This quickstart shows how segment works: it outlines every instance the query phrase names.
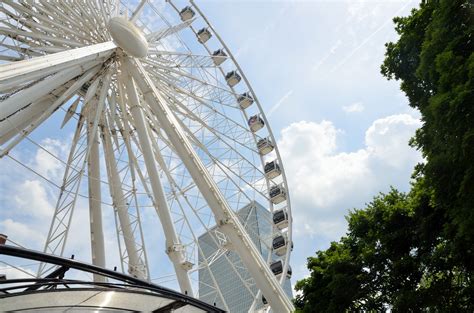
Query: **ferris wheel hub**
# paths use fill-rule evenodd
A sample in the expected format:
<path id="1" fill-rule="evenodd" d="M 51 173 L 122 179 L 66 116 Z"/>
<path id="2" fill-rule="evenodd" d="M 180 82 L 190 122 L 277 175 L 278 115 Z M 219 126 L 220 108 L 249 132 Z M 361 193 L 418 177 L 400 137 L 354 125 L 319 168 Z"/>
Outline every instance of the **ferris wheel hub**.
<path id="1" fill-rule="evenodd" d="M 131 22 L 124 17 L 115 17 L 110 20 L 108 27 L 111 35 L 115 43 L 121 48 L 128 54 L 134 57 L 141 58 L 147 56 L 148 47 L 148 43 L 142 31 Z"/>

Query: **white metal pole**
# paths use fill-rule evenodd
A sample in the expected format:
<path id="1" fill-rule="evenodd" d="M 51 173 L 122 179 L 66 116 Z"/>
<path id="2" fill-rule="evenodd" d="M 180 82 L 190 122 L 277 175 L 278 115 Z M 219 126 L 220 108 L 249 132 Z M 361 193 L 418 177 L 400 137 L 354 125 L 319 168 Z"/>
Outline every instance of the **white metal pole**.
<path id="1" fill-rule="evenodd" d="M 176 234 L 173 221 L 171 217 L 169 209 L 158 173 L 157 166 L 155 162 L 152 146 L 150 142 L 151 134 L 147 133 L 145 121 L 134 82 L 131 76 L 125 79 L 126 90 L 129 100 L 130 109 L 136 129 L 150 181 L 154 198 L 154 205 L 162 225 L 166 239 L 166 251 L 174 266 L 177 278 L 182 292 L 191 296 L 193 295 L 191 283 L 186 268 L 184 267 L 186 259 L 185 259 L 183 247 Z"/>
<path id="2" fill-rule="evenodd" d="M 79 65 L 66 69 L 43 80 L 32 86 L 17 93 L 0 103 L 0 120 L 3 120 L 14 114 L 32 102 L 48 94 L 70 80 L 83 73 L 98 62 L 88 62 L 87 64 Z"/>
<path id="3" fill-rule="evenodd" d="M 114 151 L 112 147 L 112 139 L 108 127 L 102 127 L 102 136 L 104 152 L 108 175 L 110 192 L 113 202 L 113 204 L 119 218 L 120 225 L 124 236 L 124 241 L 128 256 L 129 272 L 132 276 L 143 279 L 147 279 L 146 275 L 143 271 L 140 260 L 138 255 L 130 219 L 128 215 L 125 199 L 121 185 L 121 181 L 114 156 Z"/>
<path id="4" fill-rule="evenodd" d="M 92 264 L 105 268 L 105 249 L 102 223 L 101 200 L 100 165 L 99 150 L 99 144 L 97 132 L 93 132 L 93 121 L 88 120 L 87 127 L 87 140 L 91 150 L 90 151 L 88 159 L 88 175 L 89 197 L 90 230 L 91 236 L 91 242 Z M 94 274 L 94 282 L 106 282 L 106 278 L 100 275 Z M 90 116 L 93 119 L 92 113 Z"/>
<path id="5" fill-rule="evenodd" d="M 117 46 L 112 42 L 106 42 L 98 44 L 51 54 L 22 61 L 0 64 L 0 84 L 4 89 L 9 88 L 27 81 L 31 81 L 51 74 L 63 70 L 72 66 L 108 57 Z"/>

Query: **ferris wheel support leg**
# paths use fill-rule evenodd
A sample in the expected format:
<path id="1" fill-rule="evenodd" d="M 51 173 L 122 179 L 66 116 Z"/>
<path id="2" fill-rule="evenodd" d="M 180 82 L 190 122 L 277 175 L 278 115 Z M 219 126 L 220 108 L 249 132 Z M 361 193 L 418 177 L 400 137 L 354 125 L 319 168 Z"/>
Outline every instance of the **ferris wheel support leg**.
<path id="1" fill-rule="evenodd" d="M 109 56 L 117 46 L 112 41 L 65 51 L 21 61 L 3 64 L 0 65 L 0 82 L 2 88 L 10 88 L 26 82 L 40 78 L 76 65 L 84 64 L 88 62 L 100 60 Z"/>
<path id="2" fill-rule="evenodd" d="M 88 143 L 91 147 L 90 153 L 88 159 L 88 175 L 90 220 L 91 246 L 92 264 L 105 268 L 105 252 L 103 230 L 102 224 L 101 199 L 100 167 L 99 146 L 97 131 L 93 134 L 92 124 L 89 120 L 87 127 L 87 137 Z M 106 282 L 106 278 L 100 275 L 94 274 L 94 282 Z"/>
<path id="3" fill-rule="evenodd" d="M 23 110 L 8 119 L 1 124 L 0 125 L 0 146 L 19 133 L 19 128 L 21 131 L 21 135 L 16 137 L 15 139 L 8 143 L 7 147 L 2 151 L 0 153 L 0 158 L 4 156 L 10 150 L 44 121 L 62 104 L 67 102 L 68 98 L 71 98 L 74 94 L 82 85 L 93 77 L 100 70 L 100 66 L 95 66 L 86 72 L 63 93 L 58 97 L 55 96 L 56 100 L 45 110 L 41 114 L 40 116 L 35 119 L 22 119 L 22 115 L 28 115 L 30 110 Z M 10 120 L 6 134 L 2 127 L 9 119 Z M 11 125 L 15 125 L 15 129 L 11 129 Z M 50 94 L 55 95 L 56 90 Z M 45 101 L 44 98 L 37 101 Z M 36 104 L 32 104 L 33 108 Z M 28 125 L 24 124 L 28 122 Z"/>
<path id="4" fill-rule="evenodd" d="M 214 214 L 220 230 L 225 233 L 233 244 L 242 261 L 254 279 L 257 286 L 262 291 L 272 308 L 273 312 L 290 312 L 294 311 L 293 305 L 258 251 L 235 214 L 228 205 L 226 200 L 206 168 L 193 148 L 189 140 L 165 100 L 155 87 L 152 81 L 138 60 L 127 60 L 126 64 L 129 71 L 138 85 L 147 103 L 155 114 L 162 128 L 165 132 L 196 184 Z"/>
<path id="5" fill-rule="evenodd" d="M 178 281 L 182 292 L 193 297 L 193 292 L 189 276 L 185 266 L 185 262 L 184 249 L 177 236 L 163 189 L 158 173 L 150 140 L 150 136 L 147 132 L 143 112 L 140 107 L 139 99 L 133 79 L 130 77 L 126 79 L 126 91 L 128 95 L 131 114 L 133 118 L 146 167 L 148 172 L 154 199 L 154 205 L 161 222 L 166 239 L 166 251 L 174 266 Z"/>
<path id="6" fill-rule="evenodd" d="M 102 127 L 102 137 L 107 170 L 108 174 L 110 192 L 113 202 L 114 207 L 117 213 L 124 237 L 124 241 L 128 256 L 129 273 L 133 276 L 143 279 L 147 279 L 147 275 L 144 271 L 138 255 L 130 219 L 128 215 L 125 199 L 121 185 L 121 181 L 114 156 L 114 152 L 112 146 L 112 139 L 108 127 Z"/>
<path id="7" fill-rule="evenodd" d="M 21 91 L 8 98 L 0 103 L 0 120 L 3 120 L 23 109 L 31 103 L 49 94 L 60 86 L 83 73 L 93 66 L 97 64 L 97 62 L 89 62 L 81 66 L 77 65 L 50 76 L 28 88 Z"/>

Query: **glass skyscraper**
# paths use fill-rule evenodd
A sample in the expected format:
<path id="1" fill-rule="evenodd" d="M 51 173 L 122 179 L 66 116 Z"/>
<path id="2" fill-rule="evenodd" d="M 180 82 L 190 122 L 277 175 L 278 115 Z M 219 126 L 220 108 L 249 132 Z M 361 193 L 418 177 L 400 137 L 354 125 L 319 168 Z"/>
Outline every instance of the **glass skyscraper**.
<path id="1" fill-rule="evenodd" d="M 205 259 L 211 264 L 209 265 L 210 271 L 204 267 L 199 270 L 199 299 L 219 307 L 225 309 L 220 296 L 214 286 L 217 284 L 222 295 L 226 302 L 231 313 L 247 313 L 252 303 L 257 290 L 252 278 L 246 269 L 237 253 L 232 250 L 225 250 L 219 247 L 225 246 L 225 237 L 215 226 L 198 238 L 203 255 L 200 254 L 199 259 L 200 266 Z M 267 259 L 272 240 L 272 214 L 260 204 L 256 202 L 252 202 L 241 209 L 236 213 L 265 261 Z M 287 278 L 283 288 L 291 299 L 292 293 L 290 280 Z M 259 298 L 256 309 L 263 307 L 263 302 Z M 273 259 L 278 259 L 275 255 Z"/>

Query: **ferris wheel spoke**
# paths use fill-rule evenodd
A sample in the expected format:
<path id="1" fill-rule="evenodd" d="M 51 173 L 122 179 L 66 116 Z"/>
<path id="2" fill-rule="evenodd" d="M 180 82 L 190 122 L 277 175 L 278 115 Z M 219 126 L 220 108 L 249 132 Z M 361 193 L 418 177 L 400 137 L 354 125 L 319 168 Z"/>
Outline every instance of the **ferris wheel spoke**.
<path id="1" fill-rule="evenodd" d="M 196 122 L 198 122 L 200 126 L 196 131 L 192 132 L 188 127 L 188 132 L 194 136 L 195 136 L 199 133 L 201 129 L 206 129 L 208 134 L 213 134 L 214 136 L 212 140 L 220 143 L 230 150 L 224 151 L 230 154 L 234 153 L 236 157 L 240 159 L 244 163 L 254 172 L 254 176 L 256 175 L 262 178 L 263 174 L 260 169 L 254 166 L 250 160 L 236 149 L 236 142 L 243 149 L 247 150 L 252 153 L 257 154 L 258 152 L 250 148 L 250 140 L 253 140 L 250 136 L 245 140 L 236 136 L 230 137 L 229 135 L 235 134 L 235 126 L 233 132 L 230 127 L 228 131 L 219 131 L 217 125 L 209 126 L 206 122 L 195 116 L 193 112 L 188 109 L 180 102 L 176 101 L 176 102 L 184 112 L 179 112 L 182 116 L 183 121 L 189 118 Z M 241 172 L 236 176 L 246 177 L 248 173 Z M 268 197 L 251 185 L 256 191 L 266 198 Z M 199 145 L 203 146 L 203 141 L 196 138 L 194 139 L 199 142 Z M 212 146 L 208 140 L 206 140 L 206 145 Z M 251 181 L 255 180 L 253 177 Z"/>
<path id="2" fill-rule="evenodd" d="M 151 46 L 156 45 L 159 41 L 184 29 L 188 27 L 194 20 L 195 19 L 191 19 L 189 20 L 184 22 L 177 25 L 160 30 L 156 31 L 145 36 L 147 40 Z"/>
<path id="3" fill-rule="evenodd" d="M 60 8 L 64 8 L 64 10 L 72 14 L 73 16 L 72 18 L 70 17 L 65 20 L 69 22 L 69 20 L 74 19 L 81 21 L 83 20 L 82 16 L 84 13 L 79 9 L 75 9 L 66 1 L 62 1 L 58 3 Z M 81 33 L 87 30 L 87 34 L 89 38 L 89 41 L 97 42 L 101 41 L 99 36 L 98 35 L 97 30 L 90 26 L 92 24 L 88 23 L 83 23 L 79 25 L 78 25 L 80 34 Z"/>
<path id="4" fill-rule="evenodd" d="M 15 21 L 22 19 L 22 17 L 26 16 L 26 18 L 34 19 L 38 21 L 43 25 L 59 30 L 63 32 L 77 36 L 77 32 L 75 33 L 71 31 L 72 30 L 56 21 L 67 21 L 71 23 L 71 18 L 63 19 L 52 19 L 48 18 L 48 15 L 51 15 L 51 12 L 57 12 L 58 8 L 62 7 L 64 4 L 64 2 L 57 2 L 55 6 L 42 2 L 42 5 L 36 2 L 31 2 L 32 6 L 29 8 L 24 5 L 16 3 L 10 0 L 6 0 L 2 6 L 5 11 L 8 11 L 10 16 L 16 16 Z M 81 27 L 75 29 L 82 32 Z M 12 10 L 5 7 L 5 4 L 9 6 Z M 46 10 L 40 7 L 46 5 Z M 39 10 L 36 13 L 33 9 Z"/>
<path id="5" fill-rule="evenodd" d="M 146 59 L 146 60 L 141 61 L 146 65 L 153 67 L 154 68 L 149 70 L 152 72 L 163 72 L 165 75 L 170 73 L 178 76 L 184 82 L 193 83 L 202 88 L 218 90 L 222 92 L 232 94 L 233 92 L 223 86 L 219 86 L 213 83 L 208 81 L 204 81 L 204 80 L 196 76 L 192 75 L 188 72 L 183 70 L 179 70 L 176 68 L 171 68 L 163 65 L 150 59 Z M 148 69 L 149 67 L 144 66 Z"/>
<path id="6" fill-rule="evenodd" d="M 238 182 L 241 181 L 244 185 L 249 187 L 259 194 L 265 199 L 268 199 L 268 195 L 264 194 L 261 190 L 256 189 L 254 185 L 250 181 L 246 181 L 244 173 L 239 170 L 236 171 L 233 167 L 237 164 L 241 162 L 247 162 L 251 168 L 252 171 L 259 172 L 261 178 L 263 177 L 263 173 L 259 171 L 259 169 L 253 166 L 253 164 L 244 157 L 230 146 L 226 147 L 230 150 L 223 153 L 228 154 L 232 154 L 232 152 L 235 152 L 237 158 L 241 158 L 234 164 L 225 164 L 220 161 L 222 155 L 215 156 L 195 135 L 182 121 L 182 119 L 178 119 L 178 120 L 183 128 L 188 134 L 191 139 L 191 141 L 211 159 L 214 165 L 218 167 L 221 172 L 225 174 L 226 180 L 230 181 L 234 186 L 239 194 L 243 194 L 247 199 L 249 203 L 253 200 L 242 190 L 242 188 Z M 230 172 L 230 175 L 226 174 Z"/>
<path id="7" fill-rule="evenodd" d="M 40 2 L 33 2 L 31 5 L 44 15 L 49 15 L 55 18 L 51 19 L 43 20 L 42 22 L 52 28 L 56 29 L 60 29 L 61 31 L 76 37 L 79 41 L 86 43 L 90 43 L 90 37 L 86 33 L 83 25 L 76 22 L 80 19 L 75 18 L 71 18 L 71 16 L 64 13 L 65 11 L 60 9 L 64 6 L 64 2 L 58 2 L 53 4 L 47 1 L 42 1 Z"/>
<path id="8" fill-rule="evenodd" d="M 218 119 L 225 121 L 228 125 L 225 130 L 220 130 L 215 124 L 211 125 L 207 122 L 208 118 L 202 118 L 196 115 L 197 114 L 185 106 L 182 102 L 170 95 L 174 100 L 175 108 L 175 112 L 182 114 L 184 119 L 190 119 L 199 124 L 201 128 L 204 128 L 213 133 L 215 137 L 231 148 L 233 148 L 228 142 L 230 141 L 237 144 L 243 148 L 254 153 L 259 153 L 251 147 L 250 142 L 252 139 L 247 129 L 244 128 L 233 120 L 215 110 L 209 109 L 209 115 L 217 115 Z"/>
<path id="9" fill-rule="evenodd" d="M 0 34 L 10 37 L 14 38 L 18 36 L 24 37 L 26 41 L 33 41 L 33 42 L 37 41 L 47 43 L 51 43 L 53 44 L 70 48 L 77 48 L 83 45 L 79 42 L 67 39 L 63 39 L 47 35 L 24 31 L 23 30 L 0 27 Z"/>
<path id="10" fill-rule="evenodd" d="M 35 111 L 25 110 L 11 117 L 2 123 L 0 125 L 0 129 L 4 129 L 4 124 L 8 127 L 5 133 L 0 130 L 0 145 L 8 141 L 15 136 L 17 136 L 0 152 L 0 157 L 6 154 L 24 138 L 51 115 L 55 110 L 69 99 L 86 82 L 90 80 L 93 76 L 97 74 L 100 68 L 98 67 L 94 67 L 84 74 L 65 91 L 58 93 L 54 92 L 44 100 L 43 100 L 45 107 L 41 114 L 42 107 L 40 103 L 32 106 Z M 66 115 L 66 118 L 63 122 L 63 126 L 72 115 Z M 74 103 L 76 107 L 80 99 L 79 96 Z M 41 113 L 39 118 L 37 113 Z M 49 104 L 54 100 L 53 104 Z"/>
<path id="11" fill-rule="evenodd" d="M 79 5 L 74 7 L 78 10 L 77 14 L 81 16 L 86 21 L 88 25 L 97 25 L 100 27 L 92 27 L 91 31 L 99 41 L 104 41 L 109 40 L 110 36 L 106 33 L 107 25 L 100 22 L 98 18 L 96 6 L 97 1 L 91 2 L 93 1 L 85 1 L 84 4 L 89 7 L 91 14 L 86 10 L 85 6 Z"/>
<path id="12" fill-rule="evenodd" d="M 175 52 L 171 51 L 159 50 L 152 48 L 150 48 L 148 54 L 148 58 L 152 59 L 156 62 L 163 63 L 163 65 L 174 68 L 185 68 L 189 69 L 194 68 L 215 68 L 216 65 L 212 56 L 206 55 L 198 55 L 186 52 L 186 53 Z"/>
<path id="13" fill-rule="evenodd" d="M 179 102 L 185 102 L 187 107 L 191 107 L 198 109 L 205 107 L 217 114 L 219 114 L 228 119 L 235 124 L 235 127 L 244 131 L 248 131 L 248 130 L 232 118 L 225 114 L 225 108 L 229 108 L 240 116 L 241 108 L 236 105 L 236 95 L 210 85 L 193 84 L 190 80 L 188 84 L 180 84 L 180 82 L 174 80 L 171 76 L 151 71 L 152 77 L 156 78 L 155 82 L 157 89 L 167 90 L 168 94 L 171 94 Z"/>

